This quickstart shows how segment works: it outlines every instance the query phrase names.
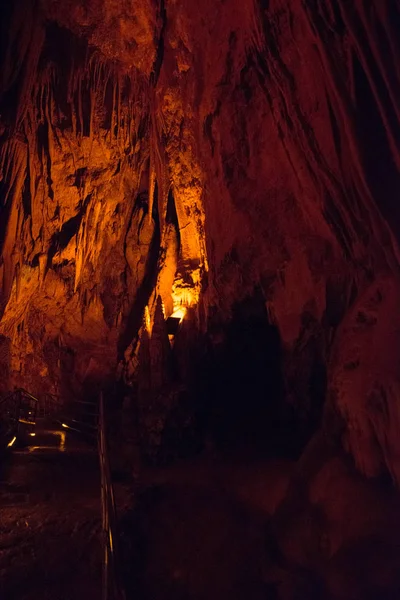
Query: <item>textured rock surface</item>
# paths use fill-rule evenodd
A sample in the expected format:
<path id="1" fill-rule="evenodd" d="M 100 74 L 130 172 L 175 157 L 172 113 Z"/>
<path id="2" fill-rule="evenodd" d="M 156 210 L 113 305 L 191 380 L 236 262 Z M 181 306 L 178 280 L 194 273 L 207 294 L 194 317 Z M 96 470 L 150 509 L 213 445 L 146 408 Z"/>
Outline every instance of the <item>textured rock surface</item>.
<path id="1" fill-rule="evenodd" d="M 397 316 L 398 279 L 399 105 L 399 47 L 396 34 L 400 12 L 397 0 L 291 2 L 283 0 L 260 1 L 142 2 L 21 0 L 4 20 L 0 111 L 1 159 L 1 299 L 2 371 L 11 383 L 21 383 L 30 389 L 79 394 L 90 374 L 102 381 L 113 376 L 118 362 L 122 371 L 135 375 L 145 306 L 151 326 L 159 294 L 168 316 L 182 305 L 196 308 L 198 328 L 212 335 L 211 345 L 225 336 L 225 325 L 234 313 L 234 305 L 261 293 L 268 320 L 279 332 L 285 399 L 307 435 L 318 426 L 327 386 L 331 413 L 338 413 L 343 442 L 364 474 L 375 475 L 386 471 L 399 480 L 396 441 L 398 434 L 397 398 L 399 354 Z"/>
<path id="2" fill-rule="evenodd" d="M 389 485 L 378 486 L 358 474 L 348 457 L 332 446 L 327 445 L 324 436 L 316 436 L 310 444 L 297 465 L 285 498 L 278 508 L 271 522 L 266 575 L 272 590 L 277 590 L 278 598 L 328 598 L 346 600 L 353 598 L 395 598 L 400 588 L 398 573 L 399 557 L 396 538 L 399 524 L 398 493 Z"/>

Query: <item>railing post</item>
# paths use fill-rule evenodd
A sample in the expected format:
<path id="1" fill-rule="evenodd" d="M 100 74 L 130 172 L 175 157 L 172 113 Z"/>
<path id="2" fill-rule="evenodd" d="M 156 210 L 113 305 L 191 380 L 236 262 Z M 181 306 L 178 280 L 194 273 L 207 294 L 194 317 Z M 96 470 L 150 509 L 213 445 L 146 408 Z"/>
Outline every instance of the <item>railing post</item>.
<path id="1" fill-rule="evenodd" d="M 125 600 L 125 594 L 121 585 L 118 558 L 118 543 L 116 527 L 116 509 L 111 478 L 105 428 L 104 400 L 102 391 L 100 392 L 99 403 L 98 442 L 99 459 L 101 475 L 102 524 L 102 535 L 104 547 L 104 556 L 102 582 L 103 580 L 102 600 Z"/>
<path id="2" fill-rule="evenodd" d="M 16 426 L 16 431 L 18 435 L 20 428 L 20 424 L 19 419 L 20 421 L 20 415 L 22 399 L 22 392 L 19 388 L 16 392 L 16 421 L 17 425 Z"/>

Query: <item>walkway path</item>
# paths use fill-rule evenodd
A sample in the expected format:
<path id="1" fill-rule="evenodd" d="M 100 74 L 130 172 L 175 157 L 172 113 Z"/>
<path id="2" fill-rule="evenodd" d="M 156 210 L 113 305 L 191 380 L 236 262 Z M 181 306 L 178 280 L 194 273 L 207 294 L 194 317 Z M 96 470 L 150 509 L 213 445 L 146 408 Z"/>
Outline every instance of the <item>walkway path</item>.
<path id="1" fill-rule="evenodd" d="M 101 516 L 98 459 L 96 450 L 77 440 L 63 428 L 55 429 L 43 421 L 38 423 L 31 447 L 14 450 L 1 466 L 0 471 L 0 599 L 5 600 L 98 600 L 101 596 Z"/>

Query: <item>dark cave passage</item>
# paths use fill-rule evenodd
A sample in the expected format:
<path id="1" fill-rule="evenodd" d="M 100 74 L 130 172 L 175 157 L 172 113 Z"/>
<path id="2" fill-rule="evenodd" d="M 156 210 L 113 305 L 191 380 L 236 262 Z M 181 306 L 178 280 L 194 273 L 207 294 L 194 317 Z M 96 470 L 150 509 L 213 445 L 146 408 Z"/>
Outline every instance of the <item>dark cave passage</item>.
<path id="1" fill-rule="evenodd" d="M 262 452 L 274 452 L 273 442 L 274 430 L 278 427 L 283 399 L 283 382 L 281 368 L 281 351 L 279 334 L 276 328 L 269 323 L 268 316 L 262 296 L 257 294 L 235 306 L 231 323 L 227 326 L 223 343 L 213 348 L 209 357 L 208 371 L 205 376 L 206 382 L 205 395 L 209 413 L 207 418 L 210 436 L 220 448 L 239 452 L 247 449 Z"/>

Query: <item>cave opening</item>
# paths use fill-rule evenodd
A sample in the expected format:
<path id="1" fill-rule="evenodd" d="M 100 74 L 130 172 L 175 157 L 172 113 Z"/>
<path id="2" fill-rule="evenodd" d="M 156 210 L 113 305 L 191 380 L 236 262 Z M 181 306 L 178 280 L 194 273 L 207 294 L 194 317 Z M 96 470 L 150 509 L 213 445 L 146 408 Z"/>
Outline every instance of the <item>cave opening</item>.
<path id="1" fill-rule="evenodd" d="M 270 323 L 262 292 L 256 291 L 254 295 L 245 299 L 234 307 L 231 320 L 224 330 L 224 341 L 210 348 L 205 378 L 206 384 L 205 396 L 208 414 L 205 418 L 210 435 L 221 450 L 245 455 L 249 453 L 272 454 L 280 452 L 276 432 L 280 425 L 280 412 L 282 408 L 284 386 L 281 364 L 281 348 L 279 332 L 275 326 Z"/>

